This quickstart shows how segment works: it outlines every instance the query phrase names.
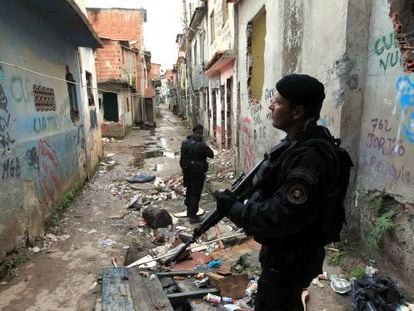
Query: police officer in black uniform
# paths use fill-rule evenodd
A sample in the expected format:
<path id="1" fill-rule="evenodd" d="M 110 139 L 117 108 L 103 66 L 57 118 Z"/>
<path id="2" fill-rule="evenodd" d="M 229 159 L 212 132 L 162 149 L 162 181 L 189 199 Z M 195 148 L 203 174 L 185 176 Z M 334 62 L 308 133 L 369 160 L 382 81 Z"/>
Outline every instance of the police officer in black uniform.
<path id="1" fill-rule="evenodd" d="M 192 128 L 193 134 L 189 136 L 182 142 L 181 149 L 180 165 L 182 169 L 184 178 L 184 187 L 187 188 L 186 193 L 185 204 L 187 207 L 187 215 L 190 219 L 190 223 L 196 223 L 201 221 L 201 218 L 197 214 L 199 206 L 198 206 L 201 196 L 208 166 L 207 157 L 211 158 L 215 157 L 213 151 L 206 143 L 203 138 L 203 125 L 197 124 Z"/>
<path id="2" fill-rule="evenodd" d="M 278 311 L 303 310 L 301 299 L 302 290 L 308 286 L 313 278 L 322 272 L 322 266 L 325 254 L 324 246 L 332 240 L 325 228 L 329 227 L 329 220 L 324 214 L 327 207 L 331 208 L 332 194 L 336 189 L 331 188 L 338 176 L 338 159 L 326 147 L 326 142 L 332 143 L 333 138 L 327 129 L 316 125 L 325 96 L 323 84 L 316 79 L 307 75 L 291 74 L 278 81 L 276 85 L 277 92 L 271 102 L 270 107 L 274 127 L 286 132 L 287 136 L 266 155 L 267 159 L 260 167 L 253 181 L 252 187 L 259 187 L 249 198 L 247 202 L 239 202 L 232 192 L 228 190 L 215 193 L 218 212 L 229 218 L 262 245 L 259 257 L 262 268 L 262 274 L 258 282 L 258 291 L 255 307 L 258 311 Z"/>

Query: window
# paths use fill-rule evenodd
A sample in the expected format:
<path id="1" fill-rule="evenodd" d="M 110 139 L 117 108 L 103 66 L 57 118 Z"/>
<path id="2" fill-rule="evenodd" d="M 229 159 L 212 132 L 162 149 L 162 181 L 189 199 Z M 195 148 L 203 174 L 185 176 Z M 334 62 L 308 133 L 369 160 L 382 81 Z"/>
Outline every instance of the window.
<path id="1" fill-rule="evenodd" d="M 215 26 L 215 21 L 214 10 L 213 10 L 210 16 L 210 35 L 211 39 L 210 43 L 213 43 L 215 40 L 215 31 L 216 33 Z"/>
<path id="2" fill-rule="evenodd" d="M 86 71 L 86 75 L 87 89 L 88 105 L 91 106 L 95 106 L 95 104 L 93 92 L 92 74 L 90 72 Z"/>
<path id="3" fill-rule="evenodd" d="M 264 80 L 264 53 L 265 47 L 266 25 L 266 12 L 264 9 L 251 21 L 247 24 L 247 55 L 248 77 L 248 82 L 249 94 L 251 99 L 260 100 L 262 96 L 262 92 Z"/>
<path id="4" fill-rule="evenodd" d="M 70 71 L 68 64 L 66 67 L 66 73 L 65 78 L 67 82 L 68 96 L 70 107 L 70 116 L 73 123 L 79 121 L 79 114 L 77 96 L 75 81 L 73 75 Z"/>

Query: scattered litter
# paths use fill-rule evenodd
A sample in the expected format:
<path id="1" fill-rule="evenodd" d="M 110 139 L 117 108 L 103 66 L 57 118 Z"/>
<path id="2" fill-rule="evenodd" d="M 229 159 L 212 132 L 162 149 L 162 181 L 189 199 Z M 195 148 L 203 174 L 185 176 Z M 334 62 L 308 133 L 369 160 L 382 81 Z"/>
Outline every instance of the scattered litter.
<path id="1" fill-rule="evenodd" d="M 30 249 L 28 249 L 34 253 L 39 253 L 41 251 L 40 247 L 34 246 L 36 247 L 34 247 Z"/>
<path id="2" fill-rule="evenodd" d="M 156 274 L 152 274 L 149 278 L 152 282 L 153 281 L 157 279 L 157 278 Z"/>
<path id="3" fill-rule="evenodd" d="M 220 268 L 222 264 L 222 261 L 219 259 L 214 260 L 210 261 L 207 265 L 208 268 Z"/>
<path id="4" fill-rule="evenodd" d="M 345 279 L 343 279 L 335 275 L 331 275 L 331 281 L 330 285 L 331 287 L 336 293 L 341 294 L 345 294 L 351 291 L 351 285 L 349 281 Z"/>
<path id="5" fill-rule="evenodd" d="M 137 267 L 143 269 L 147 269 L 154 270 L 155 269 L 157 265 L 156 261 L 154 261 L 154 257 L 150 256 L 152 255 L 147 255 L 138 260 L 139 261 L 134 262 L 135 265 L 133 266 L 139 266 Z"/>
<path id="6" fill-rule="evenodd" d="M 130 199 L 130 200 L 127 204 L 127 208 L 139 208 L 141 203 L 143 203 L 142 201 L 142 197 L 139 195 L 135 195 L 135 196 Z"/>
<path id="7" fill-rule="evenodd" d="M 227 311 L 231 311 L 242 310 L 240 307 L 240 306 L 233 304 L 226 304 L 223 306 L 223 310 Z"/>
<path id="8" fill-rule="evenodd" d="M 193 284 L 198 288 L 205 288 L 207 286 L 209 278 L 207 277 L 202 278 L 204 279 L 194 281 Z"/>
<path id="9" fill-rule="evenodd" d="M 98 231 L 96 229 L 92 229 L 90 230 L 86 233 L 91 234 L 96 233 Z"/>
<path id="10" fill-rule="evenodd" d="M 257 280 L 251 280 L 248 285 L 248 286 L 245 291 L 246 296 L 250 298 L 251 297 L 257 292 L 258 285 Z"/>
<path id="11" fill-rule="evenodd" d="M 129 177 L 126 180 L 130 183 L 144 183 L 153 181 L 156 177 L 154 175 L 140 174 L 141 175 L 137 175 Z"/>
<path id="12" fill-rule="evenodd" d="M 127 245 L 124 245 L 123 248 L 125 250 L 129 249 L 131 247 Z"/>
<path id="13" fill-rule="evenodd" d="M 233 303 L 234 301 L 234 299 L 230 297 L 223 297 L 209 293 L 208 295 L 203 298 L 205 301 L 215 303 Z"/>
<path id="14" fill-rule="evenodd" d="M 396 310 L 401 303 L 403 296 L 397 284 L 395 284 L 389 277 L 382 278 L 365 276 L 365 277 L 352 281 L 352 302 L 351 311 L 364 310 Z"/>
<path id="15" fill-rule="evenodd" d="M 324 288 L 324 284 L 321 283 L 318 277 L 317 277 L 313 279 L 311 283 L 311 284 L 316 286 L 320 288 Z"/>
<path id="16" fill-rule="evenodd" d="M 96 287 L 98 283 L 97 281 L 94 281 L 89 288 L 89 290 L 90 290 Z"/>
<path id="17" fill-rule="evenodd" d="M 116 155 L 114 154 L 116 153 L 108 153 L 106 156 L 106 157 L 111 158 Z"/>
<path id="18" fill-rule="evenodd" d="M 374 277 L 378 272 L 378 269 L 371 266 L 366 266 L 365 270 L 365 274 L 370 277 Z"/>
<path id="19" fill-rule="evenodd" d="M 100 241 L 99 240 L 99 244 L 98 242 L 100 248 L 104 248 L 108 246 L 111 246 L 116 244 L 116 242 L 110 239 L 105 239 Z"/>

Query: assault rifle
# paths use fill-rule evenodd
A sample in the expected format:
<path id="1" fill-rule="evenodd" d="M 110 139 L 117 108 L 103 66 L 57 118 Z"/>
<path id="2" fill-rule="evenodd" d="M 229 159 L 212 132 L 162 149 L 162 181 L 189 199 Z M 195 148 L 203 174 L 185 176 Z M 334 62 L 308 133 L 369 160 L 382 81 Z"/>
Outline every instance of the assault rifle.
<path id="1" fill-rule="evenodd" d="M 185 251 L 188 246 L 196 241 L 203 234 L 212 227 L 216 225 L 223 217 L 217 210 L 215 210 L 210 212 L 194 230 L 193 233 L 192 238 L 185 243 L 170 259 L 166 260 L 166 264 L 176 261 L 179 256 Z M 251 171 L 246 174 L 242 174 L 232 185 L 231 190 L 238 199 L 240 201 L 244 201 L 247 197 L 251 195 L 255 188 L 253 185 L 253 178 L 262 164 L 267 158 L 266 155 Z"/>

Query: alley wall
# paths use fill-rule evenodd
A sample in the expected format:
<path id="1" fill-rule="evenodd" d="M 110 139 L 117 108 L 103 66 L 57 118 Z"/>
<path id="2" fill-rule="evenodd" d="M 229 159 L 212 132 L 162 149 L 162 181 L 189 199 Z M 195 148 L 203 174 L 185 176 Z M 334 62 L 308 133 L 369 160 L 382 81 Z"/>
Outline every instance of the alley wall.
<path id="1" fill-rule="evenodd" d="M 73 98 L 68 97 L 68 83 L 2 64 L 0 68 L 0 175 L 1 179 L 0 196 L 0 262 L 9 251 L 29 241 L 33 241 L 34 237 L 42 233 L 44 220 L 52 211 L 52 206 L 58 202 L 69 187 L 79 180 L 86 162 L 85 149 L 84 124 L 82 120 L 83 110 L 79 108 L 82 102 L 79 85 L 73 87 Z M 65 40 L 43 20 L 26 8 L 7 1 L 0 11 L 0 59 L 47 75 L 67 79 L 66 66 L 76 82 L 80 82 L 77 47 Z"/>

